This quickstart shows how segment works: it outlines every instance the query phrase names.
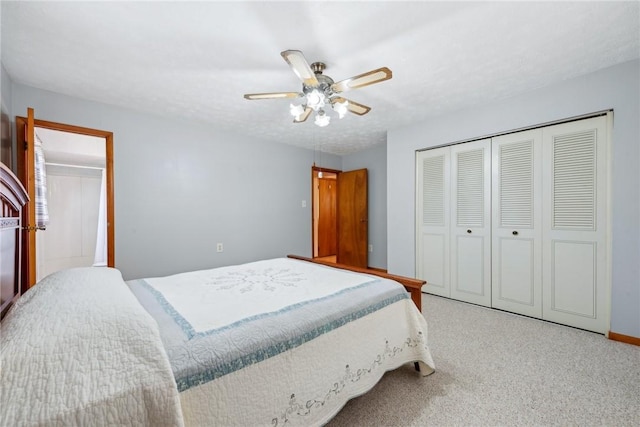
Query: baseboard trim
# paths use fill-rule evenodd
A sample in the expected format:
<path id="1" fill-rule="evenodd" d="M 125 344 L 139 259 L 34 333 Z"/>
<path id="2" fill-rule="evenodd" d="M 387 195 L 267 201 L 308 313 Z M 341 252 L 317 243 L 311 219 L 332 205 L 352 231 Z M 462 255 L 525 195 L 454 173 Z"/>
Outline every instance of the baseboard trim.
<path id="1" fill-rule="evenodd" d="M 638 346 L 640 346 L 640 338 L 617 333 L 609 331 L 608 338 L 612 340 L 621 342 Z"/>

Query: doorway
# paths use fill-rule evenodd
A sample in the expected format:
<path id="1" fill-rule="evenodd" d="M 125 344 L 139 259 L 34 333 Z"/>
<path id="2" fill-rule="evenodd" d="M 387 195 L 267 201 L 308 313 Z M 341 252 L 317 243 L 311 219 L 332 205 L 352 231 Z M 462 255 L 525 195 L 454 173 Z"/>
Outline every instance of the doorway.
<path id="1" fill-rule="evenodd" d="M 329 170 L 312 167 L 313 195 L 313 258 L 318 258 L 330 262 L 336 263 L 337 251 L 337 179 L 339 171 Z"/>
<path id="2" fill-rule="evenodd" d="M 350 171 L 343 171 L 320 168 L 313 165 L 312 170 L 312 248 L 313 258 L 321 258 L 326 261 L 363 268 L 368 268 L 368 176 L 367 169 L 362 169 Z"/>
<path id="3" fill-rule="evenodd" d="M 58 270 L 77 267 L 107 266 L 106 217 L 106 138 L 78 134 L 36 127 L 35 132 L 36 144 L 41 147 L 45 165 L 47 210 L 48 222 L 45 229 L 36 232 L 36 281 Z"/>
<path id="4" fill-rule="evenodd" d="M 34 119 L 34 109 L 28 108 L 27 117 L 16 117 L 17 148 L 25 148 L 17 150 L 17 175 L 27 190 L 31 200 L 25 206 L 23 214 L 23 256 L 22 289 L 25 291 L 37 282 L 37 268 L 38 260 L 36 235 L 43 232 L 37 230 L 42 227 L 36 221 L 35 196 L 36 192 L 35 181 L 35 142 L 36 128 L 41 132 L 48 130 L 81 136 L 94 137 L 104 142 L 101 154 L 104 154 L 104 184 L 100 184 L 104 187 L 106 240 L 106 258 L 106 266 L 115 267 L 115 249 L 114 245 L 115 225 L 113 164 L 113 136 L 112 132 Z M 96 263 L 105 265 L 100 262 Z"/>

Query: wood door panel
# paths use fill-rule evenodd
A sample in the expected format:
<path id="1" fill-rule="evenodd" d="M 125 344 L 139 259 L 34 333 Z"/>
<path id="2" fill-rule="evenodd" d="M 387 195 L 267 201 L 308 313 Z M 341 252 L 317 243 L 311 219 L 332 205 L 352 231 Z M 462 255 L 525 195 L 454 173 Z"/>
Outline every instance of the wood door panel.
<path id="1" fill-rule="evenodd" d="M 22 216 L 23 231 L 22 238 L 22 290 L 26 291 L 36 282 L 36 243 L 35 196 L 35 154 L 34 150 L 35 124 L 35 117 L 34 109 L 28 107 L 27 112 L 27 117 L 16 117 L 17 151 L 17 155 L 18 177 L 26 189 L 29 199 L 23 209 Z"/>
<path id="2" fill-rule="evenodd" d="M 337 182 L 335 179 L 324 179 L 320 178 L 318 181 L 319 201 L 318 230 L 318 256 L 321 257 L 336 255 L 337 251 L 337 227 L 336 220 L 337 190 L 336 192 Z"/>
<path id="3" fill-rule="evenodd" d="M 368 191 L 367 186 L 368 178 L 367 169 L 361 169 L 338 174 L 337 203 L 337 229 L 338 233 L 337 262 L 343 264 L 364 268 L 368 265 L 367 253 L 368 237 Z"/>

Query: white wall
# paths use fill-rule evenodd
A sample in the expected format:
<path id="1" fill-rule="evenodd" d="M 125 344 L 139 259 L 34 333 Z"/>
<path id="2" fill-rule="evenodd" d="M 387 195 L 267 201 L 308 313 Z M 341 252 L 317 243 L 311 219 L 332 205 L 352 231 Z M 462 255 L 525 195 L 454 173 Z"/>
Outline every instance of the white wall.
<path id="1" fill-rule="evenodd" d="M 12 125 L 11 124 L 12 120 L 11 117 L 13 116 L 11 108 L 12 102 L 12 87 L 11 80 L 3 65 L 0 62 L 0 106 L 1 122 L 0 137 L 2 138 L 2 142 L 0 145 L 0 160 L 4 160 L 4 163 L 10 163 L 12 171 L 16 172 L 15 157 L 15 153 L 13 149 Z M 9 139 L 7 144 L 7 136 Z"/>
<path id="2" fill-rule="evenodd" d="M 373 246 L 373 252 L 368 253 L 368 266 L 387 269 L 387 191 L 386 154 L 386 144 L 380 144 L 371 148 L 348 155 L 342 156 L 342 170 L 345 171 L 368 168 L 368 218 L 369 222 L 368 237 L 369 244 Z"/>
<path id="3" fill-rule="evenodd" d="M 12 97 L 11 90 L 11 81 L 2 63 L 0 61 L 0 113 L 2 117 L 0 128 L 0 135 L 2 138 L 2 143 L 0 143 L 0 161 L 4 159 L 6 163 L 11 163 L 11 168 L 15 173 L 15 162 L 14 158 L 15 154 L 12 149 L 12 145 L 6 143 L 6 136 L 9 136 L 11 142 L 13 141 L 12 136 L 11 121 L 9 118 L 13 116 L 11 108 L 11 101 Z M 2 13 L 2 2 L 0 2 L 0 18 Z M 0 34 L 0 52 L 2 47 L 1 38 L 1 31 Z"/>
<path id="4" fill-rule="evenodd" d="M 11 80 L 3 65 L 0 62 L 0 97 L 3 111 L 9 110 L 11 107 L 12 91 Z M 11 111 L 7 111 L 8 114 Z"/>
<path id="5" fill-rule="evenodd" d="M 614 109 L 612 160 L 612 249 L 613 253 L 612 270 L 611 332 L 640 337 L 640 121 L 640 61 L 632 61 L 509 99 L 430 119 L 422 123 L 388 132 L 387 149 L 388 201 L 387 205 L 388 265 L 389 272 L 411 276 L 415 274 L 415 150 L 481 137 L 607 109 Z"/>
<path id="6" fill-rule="evenodd" d="M 260 141 L 215 129 L 203 124 L 145 114 L 53 93 L 14 83 L 12 111 L 18 115 L 26 115 L 26 107 L 33 107 L 37 119 L 69 124 L 114 132 L 115 226 L 115 249 L 116 265 L 127 279 L 162 275 L 281 256 L 292 253 L 311 257 L 310 173 L 314 155 L 314 151 L 266 141 Z M 323 153 L 323 167 L 341 169 L 341 158 Z M 224 243 L 224 252 L 216 253 L 217 242 Z M 301 208 L 301 200 L 307 200 L 307 208 Z"/>

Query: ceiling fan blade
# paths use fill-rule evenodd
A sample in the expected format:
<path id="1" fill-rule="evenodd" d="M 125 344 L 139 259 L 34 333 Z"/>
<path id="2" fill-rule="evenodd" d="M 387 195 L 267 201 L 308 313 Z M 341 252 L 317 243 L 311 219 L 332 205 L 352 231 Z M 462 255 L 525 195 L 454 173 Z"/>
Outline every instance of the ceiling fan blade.
<path id="1" fill-rule="evenodd" d="M 342 103 L 347 102 L 347 109 L 353 113 L 361 116 L 367 114 L 371 109 L 371 107 L 340 97 L 334 97 L 330 99 L 332 104 L 338 102 Z"/>
<path id="2" fill-rule="evenodd" d="M 296 123 L 301 123 L 307 120 L 312 111 L 312 108 L 310 107 L 306 107 L 304 111 L 300 116 L 301 117 L 294 118 L 293 122 Z"/>
<path id="3" fill-rule="evenodd" d="M 278 99 L 293 98 L 297 98 L 303 96 L 303 94 L 296 92 L 278 92 L 274 93 L 266 93 L 244 94 L 244 98 L 249 100 L 270 99 Z"/>
<path id="4" fill-rule="evenodd" d="M 388 67 L 383 67 L 378 69 L 374 70 L 334 83 L 331 87 L 332 90 L 337 93 L 359 88 L 384 81 L 392 78 L 392 72 Z"/>
<path id="5" fill-rule="evenodd" d="M 281 52 L 281 55 L 290 66 L 294 72 L 305 85 L 315 87 L 319 84 L 315 74 L 306 60 L 302 52 L 297 50 L 288 50 Z"/>

